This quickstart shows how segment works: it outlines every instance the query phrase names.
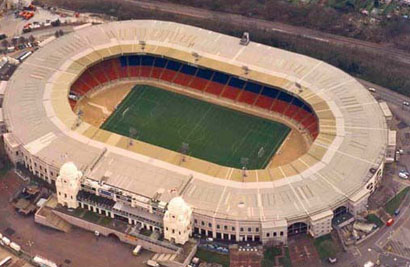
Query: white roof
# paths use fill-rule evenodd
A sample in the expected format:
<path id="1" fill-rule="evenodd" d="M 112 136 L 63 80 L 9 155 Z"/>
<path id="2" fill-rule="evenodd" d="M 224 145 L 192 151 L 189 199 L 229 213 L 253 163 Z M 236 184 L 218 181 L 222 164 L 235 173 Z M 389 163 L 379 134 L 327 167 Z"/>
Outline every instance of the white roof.
<path id="1" fill-rule="evenodd" d="M 203 29 L 170 22 L 146 20 L 142 21 L 122 21 L 88 27 L 66 35 L 50 42 L 46 47 L 41 48 L 20 65 L 8 83 L 3 107 L 8 130 L 12 132 L 17 142 L 26 145 L 38 141 L 39 146 L 35 151 L 37 157 L 54 166 L 59 167 L 68 160 L 72 161 L 82 170 L 87 169 L 103 152 L 104 148 L 108 149 L 92 171 L 86 172 L 86 176 L 98 181 L 104 176 L 110 177 L 104 183 L 151 198 L 160 194 L 159 200 L 168 202 L 173 196 L 169 193 L 176 189 L 196 213 L 217 217 L 244 220 L 292 220 L 319 213 L 336 207 L 362 193 L 357 194 L 371 177 L 370 168 L 379 167 L 383 161 L 387 144 L 387 126 L 380 106 L 367 90 L 351 76 L 332 66 L 312 58 L 252 42 L 247 47 L 239 45 L 239 39 Z M 86 66 L 100 59 L 123 53 L 147 52 L 192 61 L 192 51 L 202 55 L 197 64 L 217 69 L 222 68 L 237 75 L 243 75 L 242 65 L 249 66 L 251 79 L 270 84 L 279 84 L 285 90 L 295 93 L 294 82 L 298 82 L 304 89 L 299 96 L 311 105 L 319 118 L 320 133 L 307 154 L 291 163 L 277 168 L 270 176 L 281 176 L 275 180 L 244 183 L 216 177 L 116 147 L 107 142 L 86 137 L 86 132 L 98 130 L 83 122 L 77 130 L 71 128 L 76 118 L 69 106 L 67 96 L 70 85 Z M 137 42 L 144 40 L 147 48 L 143 52 Z"/>
<path id="2" fill-rule="evenodd" d="M 0 81 L 0 96 L 4 95 L 7 85 L 7 81 Z"/>
<path id="3" fill-rule="evenodd" d="M 386 118 L 390 118 L 392 117 L 392 113 L 386 102 L 382 101 L 383 102 L 379 102 L 379 104 L 383 113 L 383 114 Z"/>
<path id="4" fill-rule="evenodd" d="M 388 146 L 396 146 L 396 140 L 397 132 L 393 130 L 389 130 L 388 133 Z"/>

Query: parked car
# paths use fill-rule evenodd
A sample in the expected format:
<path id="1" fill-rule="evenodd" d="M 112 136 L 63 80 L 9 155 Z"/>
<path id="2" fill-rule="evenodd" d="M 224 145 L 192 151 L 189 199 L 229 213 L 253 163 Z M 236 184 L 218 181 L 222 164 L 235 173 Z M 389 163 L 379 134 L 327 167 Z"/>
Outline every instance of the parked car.
<path id="1" fill-rule="evenodd" d="M 408 106 L 410 106 L 410 103 L 407 101 L 403 101 L 403 105 Z"/>
<path id="2" fill-rule="evenodd" d="M 396 209 L 394 212 L 395 217 L 396 216 L 400 214 L 400 209 Z"/>
<path id="3" fill-rule="evenodd" d="M 392 218 L 391 217 L 388 221 L 387 219 L 386 226 L 390 226 L 394 223 L 394 219 Z"/>
<path id="4" fill-rule="evenodd" d="M 329 257 L 328 259 L 329 263 L 334 264 L 338 261 L 337 260 L 336 258 Z"/>
<path id="5" fill-rule="evenodd" d="M 371 92 L 376 92 L 376 89 L 372 87 L 370 87 L 367 89 Z"/>
<path id="6" fill-rule="evenodd" d="M 410 176 L 405 173 L 401 172 L 400 173 L 399 171 L 398 176 L 403 179 L 408 179 L 409 177 Z"/>

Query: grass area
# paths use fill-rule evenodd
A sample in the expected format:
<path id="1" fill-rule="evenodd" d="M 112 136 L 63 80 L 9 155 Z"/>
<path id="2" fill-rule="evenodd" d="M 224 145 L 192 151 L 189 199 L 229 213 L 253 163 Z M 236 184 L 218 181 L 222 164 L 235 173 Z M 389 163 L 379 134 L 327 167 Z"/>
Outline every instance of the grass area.
<path id="1" fill-rule="evenodd" d="M 75 215 L 73 216 L 80 217 L 82 215 L 85 210 L 81 208 L 76 208 L 78 209 L 75 209 L 73 213 Z"/>
<path id="2" fill-rule="evenodd" d="M 216 263 L 220 264 L 224 267 L 229 267 L 230 264 L 229 255 L 222 254 L 214 252 L 209 251 L 202 248 L 198 248 L 197 252 L 195 256 L 196 257 L 197 257 L 201 260 L 210 263 Z"/>
<path id="3" fill-rule="evenodd" d="M 266 248 L 264 252 L 264 257 L 262 261 L 262 266 L 265 267 L 269 267 L 274 266 L 275 261 L 275 257 L 281 255 L 281 248 L 277 247 L 268 247 L 270 248 Z"/>
<path id="4" fill-rule="evenodd" d="M 320 237 L 314 240 L 314 245 L 316 248 L 319 254 L 319 256 L 322 260 L 326 260 L 330 257 L 335 257 L 337 253 L 338 248 L 337 247 L 334 243 L 332 239 L 330 234 L 328 234 Z"/>
<path id="5" fill-rule="evenodd" d="M 112 218 L 108 217 L 103 217 L 101 218 L 99 223 L 104 226 L 105 226 L 111 223 L 112 222 Z"/>
<path id="6" fill-rule="evenodd" d="M 377 227 L 381 227 L 383 224 L 383 223 L 379 217 L 374 214 L 369 214 L 366 218 L 368 222 L 373 223 L 377 225 Z"/>
<path id="7" fill-rule="evenodd" d="M 395 210 L 399 207 L 409 190 L 410 188 L 410 187 L 406 187 L 396 195 L 396 196 L 386 203 L 385 207 L 386 213 L 387 211 L 390 215 L 394 215 Z"/>
<path id="8" fill-rule="evenodd" d="M 95 223 L 99 220 L 99 216 L 92 211 L 88 211 L 83 215 L 83 219 L 84 219 L 91 222 Z"/>
<path id="9" fill-rule="evenodd" d="M 238 168 L 242 168 L 243 158 L 248 158 L 247 169 L 259 169 L 264 168 L 291 130 L 283 124 L 236 111 L 210 103 L 151 86 L 137 85 L 128 95 L 102 126 L 103 129 L 159 146 L 181 153 L 182 144 L 187 143 L 189 148 L 187 153 L 192 156 L 226 166 Z"/>
<path id="10" fill-rule="evenodd" d="M 289 251 L 288 247 L 285 248 L 285 253 L 284 257 L 280 258 L 279 261 L 280 264 L 285 267 L 290 267 L 292 266 L 290 258 Z"/>
<path id="11" fill-rule="evenodd" d="M 147 229 L 144 228 L 140 230 L 140 234 L 147 236 L 150 236 L 152 233 L 153 232 Z"/>

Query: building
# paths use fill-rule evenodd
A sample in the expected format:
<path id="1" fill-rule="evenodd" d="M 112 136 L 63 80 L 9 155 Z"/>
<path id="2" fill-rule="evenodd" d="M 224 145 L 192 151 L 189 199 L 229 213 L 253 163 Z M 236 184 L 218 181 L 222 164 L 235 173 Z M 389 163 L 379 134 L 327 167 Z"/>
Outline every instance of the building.
<path id="1" fill-rule="evenodd" d="M 378 103 L 362 85 L 349 75 L 321 61 L 301 55 L 251 42 L 243 47 L 237 38 L 177 23 L 148 20 L 136 21 L 123 21 L 87 27 L 50 42 L 22 63 L 8 82 L 4 98 L 3 113 L 7 131 L 4 135 L 6 151 L 12 162 L 50 183 L 61 183 L 68 174 L 59 171 L 66 162 L 72 161 L 82 173 L 81 187 L 76 196 L 79 206 L 112 217 L 120 218 L 133 225 L 164 233 L 164 224 L 171 222 L 174 212 L 170 204 L 175 196 L 180 196 L 192 210 L 192 232 L 200 235 L 233 242 L 248 241 L 277 244 L 286 243 L 289 237 L 306 233 L 318 237 L 330 232 L 332 218 L 348 212 L 356 216 L 366 210 L 368 198 L 378 185 L 382 176 L 388 137 L 386 120 Z M 311 111 L 312 131 L 302 130 L 308 144 L 307 152 L 280 166 L 269 166 L 265 169 L 248 171 L 245 179 L 241 170 L 190 158 L 190 164 L 179 164 L 169 160 L 175 153 L 147 144 L 140 144 L 150 148 L 135 151 L 139 145 L 127 146 L 128 138 L 102 130 L 79 119 L 70 106 L 68 97 L 71 87 L 89 67 L 109 61 L 118 64 L 118 58 L 125 55 L 161 58 L 216 72 L 223 72 L 232 79 L 279 88 L 281 94 L 295 101 L 300 101 Z M 152 76 L 130 76 L 131 71 L 127 70 L 106 83 L 111 86 L 118 82 L 152 83 L 261 117 L 274 118 L 293 126 L 297 122 L 281 113 L 255 105 L 221 98 L 204 91 L 196 93 L 186 86 L 179 86 Z M 181 239 L 168 232 L 167 236 L 178 242 L 185 240 L 188 229 L 189 210 L 184 208 L 181 222 L 178 228 L 187 230 Z M 92 91 L 107 88 L 105 83 L 99 81 Z M 75 192 L 65 188 L 61 192 L 67 192 L 67 197 L 75 196 Z M 74 176 L 73 185 L 77 189 L 78 176 Z M 107 81 L 110 74 L 101 73 Z M 292 104 L 286 102 L 285 110 Z M 68 201 L 67 206 L 77 205 Z"/>
<path id="2" fill-rule="evenodd" d="M 388 143 L 386 151 L 386 163 L 393 163 L 396 159 L 397 139 L 397 131 L 391 130 L 389 130 L 388 133 Z"/>
<path id="3" fill-rule="evenodd" d="M 177 244 L 183 244 L 187 242 L 192 233 L 192 210 L 185 202 L 182 197 L 175 197 L 170 201 L 166 212 L 164 216 L 164 235 L 165 239 L 174 241 Z"/>
<path id="4" fill-rule="evenodd" d="M 386 102 L 382 101 L 383 102 L 379 102 L 379 104 L 384 115 L 386 119 L 387 125 L 390 129 L 391 126 L 391 124 L 393 117 L 393 115 L 391 111 Z"/>
<path id="5" fill-rule="evenodd" d="M 56 182 L 56 192 L 58 203 L 70 209 L 76 209 L 79 205 L 77 199 L 78 194 L 81 188 L 81 183 L 82 173 L 77 168 L 74 163 L 70 162 L 66 162 L 61 168 L 57 177 Z"/>

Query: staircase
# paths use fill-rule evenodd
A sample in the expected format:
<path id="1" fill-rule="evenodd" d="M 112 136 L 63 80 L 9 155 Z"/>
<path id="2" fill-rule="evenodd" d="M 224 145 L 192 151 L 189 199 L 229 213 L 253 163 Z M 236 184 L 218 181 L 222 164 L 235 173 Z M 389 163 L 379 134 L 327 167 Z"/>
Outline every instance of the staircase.
<path id="1" fill-rule="evenodd" d="M 58 216 L 53 213 L 51 208 L 44 206 L 38 210 L 35 215 L 35 221 L 39 223 L 52 228 L 66 233 L 70 231 L 71 229 L 71 224 L 70 224 Z"/>
<path id="2" fill-rule="evenodd" d="M 157 253 L 152 257 L 152 261 L 153 260 L 159 263 L 172 262 L 174 261 L 177 256 L 177 254 L 163 254 Z"/>

